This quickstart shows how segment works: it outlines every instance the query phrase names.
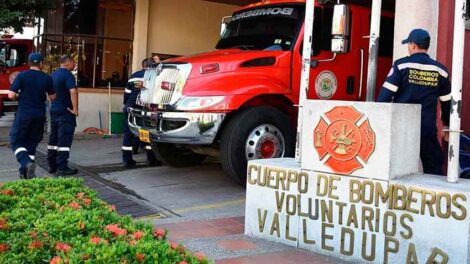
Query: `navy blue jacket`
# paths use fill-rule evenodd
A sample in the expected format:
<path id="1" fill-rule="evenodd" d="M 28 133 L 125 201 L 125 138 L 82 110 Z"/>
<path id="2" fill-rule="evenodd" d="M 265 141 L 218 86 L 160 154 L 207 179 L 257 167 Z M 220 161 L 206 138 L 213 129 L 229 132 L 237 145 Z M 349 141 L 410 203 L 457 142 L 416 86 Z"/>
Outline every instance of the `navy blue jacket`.
<path id="1" fill-rule="evenodd" d="M 144 78 L 145 70 L 143 69 L 132 74 L 127 83 L 125 90 L 123 104 L 126 106 L 130 107 L 134 107 L 136 104 L 137 98 L 141 90 L 141 89 L 135 87 L 134 82 L 139 81 L 143 82 Z"/>
<path id="2" fill-rule="evenodd" d="M 447 70 L 443 65 L 432 59 L 425 53 L 417 53 L 410 56 L 399 59 L 394 64 L 382 88 L 378 97 L 378 102 L 388 102 L 418 104 L 422 105 L 421 114 L 421 136 L 426 137 L 437 136 L 437 131 L 436 121 L 437 103 L 439 99 L 441 102 L 441 118 L 445 126 L 449 126 L 451 91 L 451 87 Z"/>
<path id="3" fill-rule="evenodd" d="M 47 98 L 46 93 L 50 95 L 54 94 L 55 92 L 53 80 L 49 75 L 41 71 L 35 70 L 27 70 L 18 74 L 18 75 L 9 89 L 19 95 L 18 104 L 18 109 L 17 113 L 23 118 L 42 117 L 46 116 L 46 102 Z"/>
<path id="4" fill-rule="evenodd" d="M 51 106 L 51 113 L 62 115 L 68 113 L 67 108 L 73 109 L 70 91 L 72 89 L 77 89 L 75 78 L 72 73 L 68 70 L 64 68 L 58 68 L 53 74 L 52 72 L 52 76 L 54 83 L 54 87 L 56 91 L 56 96 L 57 94 L 56 100 L 52 101 Z"/>

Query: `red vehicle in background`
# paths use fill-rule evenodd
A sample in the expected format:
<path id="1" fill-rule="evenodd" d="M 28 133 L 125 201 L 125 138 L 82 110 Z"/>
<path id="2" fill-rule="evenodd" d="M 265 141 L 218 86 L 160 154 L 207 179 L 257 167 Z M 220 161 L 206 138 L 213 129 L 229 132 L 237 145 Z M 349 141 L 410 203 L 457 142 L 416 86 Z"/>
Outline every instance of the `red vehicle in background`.
<path id="1" fill-rule="evenodd" d="M 29 39 L 15 39 L 10 35 L 0 36 L 0 124 L 4 123 L 9 124 L 13 119 L 15 111 L 16 113 L 17 102 L 8 100 L 8 90 L 18 74 L 22 71 L 29 69 L 27 62 L 28 56 L 32 51 L 33 45 L 33 41 Z"/>
<path id="2" fill-rule="evenodd" d="M 272 0 L 249 5 L 235 12 L 226 25 L 215 51 L 165 61 L 157 67 L 146 71 L 144 88 L 138 101 L 139 107 L 130 110 L 129 124 L 134 133 L 140 136 L 141 140 L 151 141 L 154 152 L 165 163 L 174 166 L 183 166 L 199 164 L 208 156 L 219 157 L 225 172 L 241 183 L 245 183 L 247 160 L 293 156 L 295 148 L 297 112 L 302 61 L 305 1 L 297 0 Z M 337 9 L 334 1 L 316 1 L 312 48 L 309 99 L 336 100 L 365 100 L 367 72 L 371 10 L 369 6 L 357 4 L 368 1 L 353 1 Z M 379 53 L 377 87 L 381 86 L 391 66 L 392 61 L 394 21 L 393 13 L 385 11 L 382 15 L 380 48 Z M 337 26 L 344 34 L 340 40 L 332 33 Z"/>

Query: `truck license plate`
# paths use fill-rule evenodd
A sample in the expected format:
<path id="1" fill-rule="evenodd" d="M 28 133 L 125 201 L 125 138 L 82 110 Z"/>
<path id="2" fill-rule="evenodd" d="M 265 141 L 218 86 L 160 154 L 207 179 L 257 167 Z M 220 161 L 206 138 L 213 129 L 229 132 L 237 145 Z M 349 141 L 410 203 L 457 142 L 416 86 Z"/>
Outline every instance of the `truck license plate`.
<path id="1" fill-rule="evenodd" d="M 140 141 L 148 143 L 150 143 L 150 136 L 149 131 L 143 129 L 139 129 L 139 137 Z"/>

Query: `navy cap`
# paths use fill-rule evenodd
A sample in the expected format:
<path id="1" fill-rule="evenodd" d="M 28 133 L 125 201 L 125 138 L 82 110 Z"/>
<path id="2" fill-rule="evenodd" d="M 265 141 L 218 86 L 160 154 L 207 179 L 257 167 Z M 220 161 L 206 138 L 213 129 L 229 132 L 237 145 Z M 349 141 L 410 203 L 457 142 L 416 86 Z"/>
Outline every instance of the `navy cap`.
<path id="1" fill-rule="evenodd" d="M 407 39 L 406 39 L 402 41 L 402 44 L 413 43 L 420 44 L 424 44 L 430 42 L 430 37 L 429 32 L 423 29 L 415 29 L 411 31 Z"/>
<path id="2" fill-rule="evenodd" d="M 38 63 L 44 60 L 43 59 L 43 58 L 41 54 L 39 53 L 31 53 L 28 58 L 28 62 Z"/>

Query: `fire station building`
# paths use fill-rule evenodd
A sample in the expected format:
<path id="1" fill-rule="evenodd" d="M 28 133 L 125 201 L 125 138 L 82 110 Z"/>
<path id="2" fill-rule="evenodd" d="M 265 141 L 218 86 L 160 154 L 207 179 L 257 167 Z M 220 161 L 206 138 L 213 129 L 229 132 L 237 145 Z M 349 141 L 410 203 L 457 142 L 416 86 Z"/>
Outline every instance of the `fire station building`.
<path id="1" fill-rule="evenodd" d="M 107 115 L 109 107 L 114 112 L 120 112 L 123 88 L 132 72 L 140 69 L 140 63 L 144 58 L 157 54 L 163 59 L 213 50 L 220 35 L 221 20 L 241 6 L 257 2 L 259 0 L 90 0 L 84 1 L 56 0 L 57 8 L 49 11 L 34 39 L 37 48 L 46 55 L 46 65 L 51 71 L 58 66 L 59 54 L 71 53 L 76 56 L 78 63 L 78 82 L 81 89 L 80 101 L 81 107 L 81 115 L 78 121 L 80 131 L 87 127 L 98 127 L 102 124 L 108 124 Z M 430 55 L 448 67 L 451 73 L 452 57 L 452 46 L 454 11 L 454 0 L 383 0 L 383 8 L 395 12 L 393 57 L 397 59 L 407 54 L 406 47 L 399 42 L 405 38 L 411 29 L 418 27 L 425 28 L 431 33 L 432 39 Z M 464 67 L 464 78 L 462 127 L 465 132 L 470 133 L 470 102 L 470 86 L 470 22 L 466 31 Z M 371 0 L 344 0 L 348 2 L 370 4 Z M 110 83 L 112 87 L 110 98 L 107 87 Z M 384 36 L 393 32 L 380 32 Z M 107 99 L 112 98 L 109 105 Z"/>

